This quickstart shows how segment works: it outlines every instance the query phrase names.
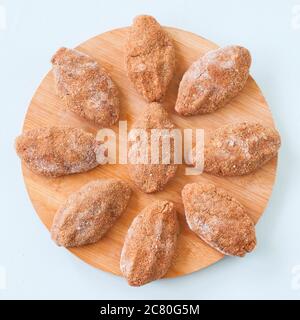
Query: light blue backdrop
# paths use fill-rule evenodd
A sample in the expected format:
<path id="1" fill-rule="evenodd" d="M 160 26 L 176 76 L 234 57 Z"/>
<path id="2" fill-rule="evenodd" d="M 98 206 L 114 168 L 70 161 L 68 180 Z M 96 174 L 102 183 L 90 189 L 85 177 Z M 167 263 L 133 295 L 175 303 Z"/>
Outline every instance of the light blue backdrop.
<path id="1" fill-rule="evenodd" d="M 0 169 L 1 202 L 0 217 L 0 298 L 84 298 L 101 299 L 126 298 L 130 299 L 147 298 L 189 299 L 216 298 L 300 298 L 300 190 L 299 186 L 300 126 L 300 0 L 268 0 L 260 1 L 208 0 L 204 1 L 176 0 L 80 1 L 68 0 L 34 1 L 0 0 Z M 251 73 L 261 87 L 270 106 L 282 138 L 278 175 L 272 198 L 264 215 L 257 226 L 258 246 L 254 253 L 243 259 L 228 258 L 200 272 L 173 280 L 162 280 L 138 289 L 128 287 L 124 280 L 92 268 L 62 249 L 56 247 L 50 239 L 48 233 L 35 214 L 24 187 L 19 161 L 13 149 L 14 137 L 20 133 L 24 116 L 31 97 L 43 77 L 50 67 L 49 59 L 55 50 L 62 45 L 72 47 L 95 35 L 114 28 L 129 25 L 133 17 L 141 13 L 152 14 L 163 24 L 188 30 L 210 39 L 220 45 L 241 44 L 250 49 L 253 59 Z"/>

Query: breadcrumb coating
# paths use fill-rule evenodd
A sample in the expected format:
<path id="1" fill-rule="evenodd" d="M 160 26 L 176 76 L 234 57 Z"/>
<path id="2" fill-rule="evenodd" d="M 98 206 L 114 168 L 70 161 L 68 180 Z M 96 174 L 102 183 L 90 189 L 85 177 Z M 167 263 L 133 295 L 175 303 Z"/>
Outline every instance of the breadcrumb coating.
<path id="1" fill-rule="evenodd" d="M 95 151 L 96 143 L 95 138 L 92 134 L 77 128 L 65 127 L 44 127 L 30 130 L 17 137 L 15 144 L 16 152 L 30 170 L 37 174 L 50 177 L 55 177 L 88 171 L 98 166 Z"/>
<path id="2" fill-rule="evenodd" d="M 220 128 L 213 132 L 205 148 L 204 159 L 204 171 L 215 175 L 226 176 L 231 176 L 244 175 L 253 172 L 261 167 L 277 155 L 281 143 L 279 133 L 273 128 L 264 126 L 256 122 L 242 122 L 240 123 L 233 123 Z"/>
<path id="3" fill-rule="evenodd" d="M 229 46 L 219 49 L 210 51 L 191 65 L 182 78 L 179 88 L 175 110 L 180 114 L 185 116 L 210 113 L 224 106 L 244 88 L 249 75 L 249 70 L 251 63 L 251 57 L 249 51 L 245 48 L 238 46 Z"/>
<path id="4" fill-rule="evenodd" d="M 175 176 L 178 166 L 179 165 L 174 164 L 174 145 L 171 140 L 170 147 L 170 164 L 162 164 L 161 152 L 160 153 L 160 164 L 150 164 L 151 146 L 151 129 L 171 129 L 175 128 L 174 124 L 170 120 L 166 111 L 162 105 L 154 102 L 149 104 L 140 118 L 135 123 L 132 127 L 139 129 L 146 129 L 148 133 L 148 148 L 149 164 L 129 164 L 128 169 L 131 180 L 145 193 L 151 193 L 163 190 L 166 184 Z M 161 145 L 159 150 L 161 151 Z"/>
<path id="5" fill-rule="evenodd" d="M 131 26 L 125 48 L 125 63 L 127 71 L 127 75 L 137 91 L 146 101 L 150 102 L 157 101 L 161 101 L 165 94 L 168 86 L 174 75 L 175 69 L 175 51 L 173 41 L 170 37 L 153 17 L 144 15 L 140 15 L 135 18 L 132 27 Z"/>
<path id="6" fill-rule="evenodd" d="M 119 117 L 119 94 L 116 86 L 107 72 L 99 66 L 98 62 L 85 54 L 73 49 L 61 48 L 55 54 L 52 59 L 53 71 L 57 93 L 69 110 L 75 113 L 83 118 L 96 124 L 100 127 L 109 127 L 118 121 Z"/>
<path id="7" fill-rule="evenodd" d="M 218 188 L 212 184 L 193 183 L 185 185 L 182 191 L 182 197 L 184 205 L 186 219 L 190 229 L 198 235 L 204 241 L 217 250 L 226 255 L 239 256 L 243 256 L 247 253 L 253 250 L 256 245 L 255 227 L 253 222 L 247 214 L 245 208 L 232 196 L 222 188 Z"/>
<path id="8" fill-rule="evenodd" d="M 88 244 L 94 243 L 101 239 L 113 225 L 127 207 L 132 192 L 128 184 L 121 180 L 117 179 L 103 179 L 90 182 L 82 187 L 79 191 L 72 193 L 57 212 L 54 218 L 51 230 L 51 237 L 59 246 L 70 247 L 76 247 Z"/>
<path id="9" fill-rule="evenodd" d="M 140 286 L 161 278 L 166 274 L 171 265 L 176 248 L 177 239 L 179 232 L 179 227 L 176 210 L 172 202 L 159 200 L 154 202 L 145 208 L 133 221 L 127 233 L 121 255 L 120 264 L 121 271 L 131 286 Z"/>

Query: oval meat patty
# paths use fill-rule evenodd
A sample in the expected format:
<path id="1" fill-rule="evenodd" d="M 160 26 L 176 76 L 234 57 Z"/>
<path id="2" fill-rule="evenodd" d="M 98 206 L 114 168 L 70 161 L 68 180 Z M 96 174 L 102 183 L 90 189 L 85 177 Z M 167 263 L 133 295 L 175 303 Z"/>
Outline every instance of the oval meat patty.
<path id="1" fill-rule="evenodd" d="M 125 52 L 125 62 L 128 76 L 138 93 L 148 102 L 159 101 L 163 98 L 170 82 L 174 75 L 175 69 L 175 51 L 172 39 L 168 35 L 154 18 L 150 16 L 142 15 L 135 18 L 129 32 L 129 36 L 126 43 Z"/>
<path id="2" fill-rule="evenodd" d="M 30 130 L 24 133 L 17 138 L 15 143 L 16 151 L 19 156 L 24 162 L 29 169 L 38 174 L 51 177 L 55 177 L 88 171 L 94 168 L 98 165 L 95 152 L 96 142 L 93 135 L 78 128 L 62 127 L 44 127 Z"/>
<path id="3" fill-rule="evenodd" d="M 161 155 L 162 151 L 161 143 L 158 148 L 160 153 L 159 158 L 159 164 L 151 164 L 151 129 L 167 129 L 171 130 L 176 128 L 169 118 L 167 112 L 161 104 L 153 102 L 148 105 L 139 119 L 134 123 L 133 127 L 136 129 L 144 129 L 148 135 L 148 164 L 130 164 L 128 165 L 128 169 L 131 180 L 145 193 L 151 193 L 163 190 L 166 184 L 175 176 L 178 165 L 174 163 L 174 145 L 170 137 L 170 164 L 163 164 Z M 129 158 L 131 163 L 133 162 L 134 157 L 131 157 L 131 152 L 129 152 Z M 133 146 L 130 150 L 133 151 Z"/>
<path id="4" fill-rule="evenodd" d="M 281 143 L 279 134 L 275 129 L 261 125 L 260 123 L 252 122 L 242 122 L 240 123 L 233 123 L 220 128 L 213 132 L 205 148 L 204 157 L 204 171 L 215 175 L 226 176 L 232 176 L 249 174 L 261 167 L 276 156 Z"/>
<path id="5" fill-rule="evenodd" d="M 128 184 L 118 179 L 103 179 L 93 181 L 85 185 L 78 191 L 71 194 L 66 201 L 57 212 L 54 218 L 51 230 L 52 239 L 60 246 L 69 247 L 74 247 L 94 243 L 101 239 L 126 209 L 132 192 Z"/>
<path id="6" fill-rule="evenodd" d="M 118 121 L 119 117 L 119 94 L 116 86 L 107 72 L 99 66 L 98 62 L 85 54 L 73 49 L 61 48 L 56 52 L 51 61 L 53 66 L 53 71 L 57 93 L 66 105 L 68 109 L 85 119 L 95 123 L 101 127 L 109 127 Z"/>
<path id="7" fill-rule="evenodd" d="M 210 51 L 193 63 L 183 76 L 179 87 L 178 96 L 175 109 L 179 114 L 187 116 L 189 115 L 204 114 L 212 112 L 220 108 L 225 105 L 243 89 L 249 76 L 249 70 L 251 63 L 251 57 L 248 50 L 239 46 L 229 46 L 219 49 Z"/>
<path id="8" fill-rule="evenodd" d="M 182 198 L 184 206 L 186 219 L 191 230 L 212 247 L 226 255 L 239 256 L 243 256 L 247 253 L 253 250 L 256 244 L 255 227 L 253 222 L 247 214 L 244 207 L 232 196 L 226 191 L 211 184 L 192 183 L 185 185 L 182 191 Z"/>
<path id="9" fill-rule="evenodd" d="M 161 278 L 166 274 L 171 265 L 176 247 L 177 238 L 179 231 L 179 226 L 175 209 L 173 203 L 168 201 L 155 201 L 144 209 L 133 221 L 127 233 L 121 255 L 120 264 L 120 268 L 124 276 L 131 286 L 140 286 Z"/>

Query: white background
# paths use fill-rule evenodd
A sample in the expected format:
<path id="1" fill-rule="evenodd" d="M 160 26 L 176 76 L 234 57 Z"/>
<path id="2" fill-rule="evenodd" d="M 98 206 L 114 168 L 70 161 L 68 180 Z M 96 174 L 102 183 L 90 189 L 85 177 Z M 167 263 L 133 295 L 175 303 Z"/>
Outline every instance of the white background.
<path id="1" fill-rule="evenodd" d="M 300 0 L 258 0 L 254 1 L 212 0 L 193 1 L 187 0 L 133 0 L 121 1 L 31 0 L 22 1 L 12 0 L 0 0 L 0 186 L 0 298 L 46 298 L 115 299 L 166 298 L 170 299 L 255 298 L 261 299 L 274 298 L 300 298 L 300 177 L 299 173 L 300 137 Z M 141 288 L 129 288 L 123 279 L 95 269 L 86 264 L 63 249 L 57 247 L 50 241 L 49 234 L 36 215 L 25 190 L 19 161 L 13 149 L 14 138 L 21 132 L 22 122 L 31 98 L 41 80 L 50 67 L 49 60 L 57 48 L 63 45 L 73 47 L 95 35 L 111 29 L 129 25 L 134 16 L 142 13 L 152 14 L 163 24 L 191 31 L 222 45 L 239 44 L 249 48 L 253 57 L 252 74 L 262 89 L 270 106 L 282 139 L 277 179 L 273 194 L 266 212 L 257 227 L 258 246 L 255 252 L 242 259 L 229 257 L 202 271 L 176 279 L 158 281 Z"/>

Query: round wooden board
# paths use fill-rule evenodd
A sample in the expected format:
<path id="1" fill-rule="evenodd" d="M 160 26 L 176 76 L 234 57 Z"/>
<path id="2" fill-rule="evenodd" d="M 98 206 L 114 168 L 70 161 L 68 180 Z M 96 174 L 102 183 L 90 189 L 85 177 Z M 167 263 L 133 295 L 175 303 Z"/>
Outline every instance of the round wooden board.
<path id="1" fill-rule="evenodd" d="M 188 176 L 184 174 L 185 165 L 180 167 L 175 178 L 169 183 L 163 192 L 147 195 L 138 190 L 128 178 L 126 165 L 111 165 L 101 166 L 87 173 L 79 174 L 52 179 L 38 176 L 32 173 L 23 165 L 23 173 L 28 192 L 35 209 L 44 224 L 49 229 L 56 211 L 69 195 L 91 180 L 101 178 L 120 178 L 129 182 L 134 192 L 127 211 L 122 216 L 102 240 L 95 244 L 69 250 L 89 264 L 100 269 L 120 275 L 119 262 L 120 253 L 127 230 L 133 219 L 143 208 L 156 199 L 165 199 L 173 201 L 177 205 L 181 226 L 181 232 L 179 237 L 177 253 L 172 266 L 166 276 L 174 277 L 194 272 L 210 265 L 221 259 L 224 256 L 207 245 L 189 230 L 184 218 L 184 213 L 180 195 L 181 190 L 185 184 L 196 181 L 213 182 L 231 192 L 246 208 L 251 217 L 257 221 L 264 211 L 271 193 L 276 171 L 276 159 L 273 160 L 253 174 L 241 177 L 216 177 L 205 174 L 198 176 Z M 192 62 L 208 51 L 217 47 L 215 44 L 192 33 L 169 27 L 164 29 L 174 38 L 176 49 L 176 74 L 169 88 L 164 103 L 169 112 L 172 119 L 179 128 L 204 128 L 206 132 L 230 122 L 248 120 L 258 120 L 269 126 L 273 126 L 272 115 L 260 90 L 254 80 L 250 77 L 243 91 L 227 106 L 212 114 L 190 117 L 182 117 L 173 112 L 179 83 L 183 74 Z M 123 50 L 128 28 L 123 28 L 110 31 L 95 37 L 81 44 L 77 49 L 97 59 L 101 65 L 107 69 L 118 86 L 121 93 L 121 120 L 127 120 L 129 127 L 132 121 L 142 112 L 146 104 L 136 92 L 127 79 L 124 65 Z M 69 126 L 80 127 L 95 134 L 98 129 L 94 125 L 83 120 L 65 110 L 62 102 L 55 94 L 53 75 L 49 71 L 37 90 L 30 104 L 24 123 L 23 131 L 43 126 Z M 118 133 L 118 126 L 112 128 Z"/>

